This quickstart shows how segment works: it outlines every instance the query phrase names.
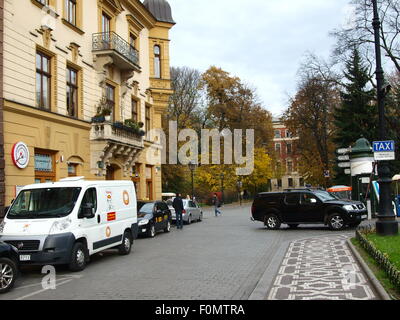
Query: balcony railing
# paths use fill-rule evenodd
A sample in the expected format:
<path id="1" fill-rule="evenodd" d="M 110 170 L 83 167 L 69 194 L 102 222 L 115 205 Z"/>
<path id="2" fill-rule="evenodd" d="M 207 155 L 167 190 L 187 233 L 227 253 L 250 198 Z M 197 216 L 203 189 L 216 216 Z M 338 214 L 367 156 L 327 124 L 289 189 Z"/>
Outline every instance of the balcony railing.
<path id="1" fill-rule="evenodd" d="M 124 127 L 118 126 L 114 123 L 109 122 L 105 121 L 103 122 L 93 122 L 92 125 L 91 136 L 91 140 L 107 140 L 112 141 L 123 144 L 133 146 L 137 148 L 143 148 L 143 135 L 139 133 Z"/>
<path id="2" fill-rule="evenodd" d="M 111 50 L 117 52 L 130 62 L 138 66 L 139 66 L 139 55 L 138 51 L 134 48 L 126 41 L 114 32 L 107 32 L 103 33 L 96 33 L 92 35 L 92 51 L 104 51 Z"/>

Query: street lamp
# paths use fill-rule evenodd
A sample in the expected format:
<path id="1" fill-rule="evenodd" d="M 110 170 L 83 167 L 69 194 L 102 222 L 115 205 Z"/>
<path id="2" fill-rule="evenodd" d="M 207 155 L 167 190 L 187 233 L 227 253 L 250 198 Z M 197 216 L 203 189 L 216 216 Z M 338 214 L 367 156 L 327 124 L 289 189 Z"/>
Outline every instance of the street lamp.
<path id="1" fill-rule="evenodd" d="M 192 201 L 194 198 L 194 172 L 197 166 L 195 162 L 195 161 L 191 160 L 193 161 L 190 161 L 188 165 L 191 172 L 191 176 L 192 190 Z"/>
<path id="2" fill-rule="evenodd" d="M 390 170 L 387 161 L 379 161 L 378 166 L 379 198 L 378 220 L 376 223 L 376 230 L 377 234 L 382 236 L 398 234 L 398 224 L 393 212 L 391 194 L 391 182 L 392 182 Z M 374 16 L 372 26 L 373 24 L 375 39 L 376 65 L 377 95 L 379 116 L 379 138 L 382 140 L 386 140 L 385 106 L 385 100 L 386 90 L 384 87 L 384 75 L 381 60 L 380 37 L 380 30 L 381 24 L 378 12 L 377 0 L 372 0 Z"/>
<path id="3" fill-rule="evenodd" d="M 222 198 L 222 204 L 224 204 L 224 173 L 221 173 L 220 176 L 221 180 L 221 184 Z"/>

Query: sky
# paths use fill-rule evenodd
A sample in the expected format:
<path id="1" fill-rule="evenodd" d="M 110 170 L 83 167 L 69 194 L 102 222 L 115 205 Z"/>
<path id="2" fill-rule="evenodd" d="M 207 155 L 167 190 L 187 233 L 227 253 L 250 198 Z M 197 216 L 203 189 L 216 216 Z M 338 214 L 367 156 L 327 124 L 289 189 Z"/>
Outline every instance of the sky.
<path id="1" fill-rule="evenodd" d="M 274 116 L 278 116 L 288 107 L 288 98 L 296 93 L 297 81 L 297 71 L 307 52 L 329 59 L 335 40 L 328 32 L 347 23 L 351 12 L 348 0 L 168 0 L 172 8 L 173 17 L 176 23 L 170 33 L 171 45 L 170 50 L 171 66 L 187 66 L 204 72 L 212 65 L 219 67 L 255 87 L 262 103 Z"/>

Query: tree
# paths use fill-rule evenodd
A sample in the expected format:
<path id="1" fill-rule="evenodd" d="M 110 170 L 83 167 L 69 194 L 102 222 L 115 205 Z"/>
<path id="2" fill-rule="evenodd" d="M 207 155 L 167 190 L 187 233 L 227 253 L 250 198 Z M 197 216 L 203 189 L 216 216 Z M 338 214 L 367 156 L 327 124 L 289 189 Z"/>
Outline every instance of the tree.
<path id="1" fill-rule="evenodd" d="M 332 163 L 335 147 L 332 140 L 334 134 L 333 117 L 333 111 L 340 101 L 339 93 L 335 85 L 320 78 L 311 78 L 303 77 L 297 93 L 288 109 L 284 112 L 283 119 L 285 124 L 290 131 L 296 134 L 299 138 L 297 146 L 300 156 L 299 170 L 302 176 L 310 183 L 322 185 L 330 184 L 330 179 L 324 178 L 324 171 L 328 170 L 332 171 L 333 166 Z"/>
<path id="2" fill-rule="evenodd" d="M 333 31 L 332 35 L 336 37 L 337 41 L 335 52 L 336 57 L 340 58 L 346 56 L 355 47 L 360 48 L 362 57 L 369 63 L 368 71 L 371 76 L 375 69 L 374 63 L 375 59 L 374 38 L 374 32 L 372 24 L 373 18 L 373 9 L 371 0 L 352 0 L 351 3 L 354 9 L 351 18 L 347 26 Z M 400 2 L 397 0 L 380 0 L 378 3 L 378 9 L 381 22 L 381 30 L 380 34 L 381 42 L 381 47 L 385 55 L 393 64 L 397 71 L 400 71 L 400 43 L 399 39 L 400 33 Z"/>
<path id="3" fill-rule="evenodd" d="M 346 62 L 345 66 L 344 77 L 347 81 L 343 85 L 343 90 L 341 90 L 341 105 L 334 109 L 334 123 L 336 128 L 336 132 L 333 140 L 338 147 L 348 147 L 352 145 L 362 136 L 372 143 L 377 138 L 378 112 L 375 100 L 375 93 L 373 89 L 369 88 L 370 76 L 367 68 L 364 64 L 360 55 L 358 49 L 354 48 L 351 56 Z M 348 181 L 347 176 L 343 174 L 343 169 L 336 167 L 336 183 L 343 184 Z"/>

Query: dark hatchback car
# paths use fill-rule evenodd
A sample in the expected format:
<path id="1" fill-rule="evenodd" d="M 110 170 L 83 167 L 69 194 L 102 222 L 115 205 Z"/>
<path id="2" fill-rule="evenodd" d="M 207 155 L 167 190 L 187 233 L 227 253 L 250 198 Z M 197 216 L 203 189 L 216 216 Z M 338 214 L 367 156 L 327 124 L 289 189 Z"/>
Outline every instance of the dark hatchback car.
<path id="1" fill-rule="evenodd" d="M 338 199 L 327 191 L 316 189 L 294 189 L 283 192 L 261 193 L 256 196 L 252 206 L 252 220 L 263 222 L 268 229 L 279 229 L 282 223 L 289 225 L 290 228 L 295 228 L 301 224 L 321 224 L 328 225 L 331 230 L 341 230 L 347 226 L 354 227 L 358 226 L 363 220 L 367 219 L 367 210 L 364 204 L 358 201 L 344 200 Z"/>
<path id="2" fill-rule="evenodd" d="M 162 201 L 138 201 L 137 204 L 138 217 L 139 235 L 144 235 L 150 237 L 154 237 L 158 231 L 170 232 L 172 219 L 171 212 L 166 203 Z"/>
<path id="3" fill-rule="evenodd" d="M 18 250 L 14 247 L 10 245 L 0 241 L 0 294 L 5 293 L 12 289 L 13 286 L 18 275 Z"/>

